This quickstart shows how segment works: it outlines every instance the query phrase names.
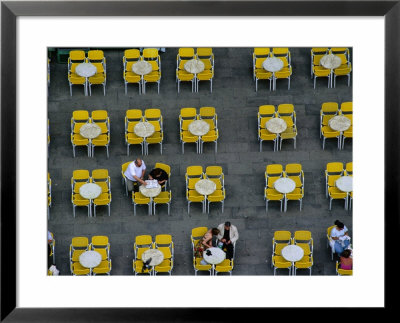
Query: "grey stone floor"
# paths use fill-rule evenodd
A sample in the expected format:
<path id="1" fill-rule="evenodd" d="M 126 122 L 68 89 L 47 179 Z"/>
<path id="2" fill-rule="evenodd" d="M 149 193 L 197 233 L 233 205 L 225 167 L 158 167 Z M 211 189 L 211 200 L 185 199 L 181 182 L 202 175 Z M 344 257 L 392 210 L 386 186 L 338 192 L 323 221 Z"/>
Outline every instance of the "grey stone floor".
<path id="1" fill-rule="evenodd" d="M 313 275 L 335 275 L 335 265 L 326 246 L 326 230 L 337 218 L 346 224 L 352 237 L 352 213 L 345 210 L 343 201 L 334 201 L 332 211 L 329 211 L 329 200 L 325 197 L 324 174 L 326 163 L 335 161 L 348 162 L 352 160 L 352 143 L 348 140 L 343 151 L 338 151 L 335 140 L 328 140 L 324 152 L 319 134 L 319 111 L 323 102 L 334 101 L 339 103 L 352 100 L 352 87 L 347 87 L 347 78 L 338 78 L 336 88 L 328 90 L 325 78 L 318 80 L 315 91 L 310 76 L 310 48 L 291 48 L 293 72 L 290 91 L 285 80 L 277 80 L 277 91 L 270 92 L 266 82 L 260 82 L 257 93 L 252 78 L 252 48 L 214 48 L 215 60 L 215 75 L 212 94 L 207 81 L 200 84 L 198 93 L 192 93 L 190 83 L 183 83 L 178 95 L 175 78 L 177 48 L 167 48 L 166 53 L 161 53 L 162 67 L 162 78 L 159 95 L 156 85 L 148 85 L 146 95 L 138 95 L 137 85 L 130 85 L 126 96 L 122 76 L 122 63 L 123 49 L 104 49 L 107 60 L 107 81 L 106 96 L 102 96 L 102 86 L 92 88 L 92 97 L 85 97 L 81 86 L 75 86 L 71 98 L 67 78 L 67 64 L 58 64 L 52 56 L 48 108 L 51 141 L 49 153 L 48 167 L 52 180 L 53 203 L 48 228 L 54 233 L 56 241 L 56 265 L 62 275 L 69 275 L 69 246 L 73 236 L 108 235 L 111 245 L 112 275 L 132 275 L 133 244 L 136 235 L 172 234 L 175 245 L 175 257 L 173 275 L 194 275 L 190 242 L 191 228 L 199 226 L 213 227 L 228 220 L 238 227 L 240 236 L 237 245 L 233 275 L 272 275 L 271 262 L 273 232 L 277 230 L 311 230 L 314 241 L 314 258 Z M 131 147 L 131 155 L 127 156 L 124 141 L 124 122 L 125 110 L 134 108 L 160 108 L 164 118 L 164 148 L 161 156 L 158 144 L 150 146 L 149 155 L 143 157 L 149 171 L 159 161 L 172 166 L 171 186 L 173 197 L 170 217 L 165 206 L 158 207 L 156 216 L 148 216 L 146 207 L 139 207 L 135 218 L 130 198 L 126 197 L 121 182 L 121 164 L 141 156 L 139 147 Z M 70 180 L 74 169 L 91 169 L 108 168 L 111 178 L 112 190 L 111 217 L 107 216 L 107 208 L 98 208 L 97 218 L 88 218 L 86 208 L 77 208 L 76 219 L 72 212 Z M 287 213 L 280 213 L 279 203 L 271 203 L 266 214 L 263 196 L 265 166 L 271 163 L 301 163 L 305 174 L 305 195 L 301 212 L 297 201 L 289 201 Z M 96 148 L 94 159 L 87 157 L 84 148 L 77 148 L 77 157 L 73 158 L 70 140 L 70 122 L 72 111 L 78 109 L 107 109 L 111 123 L 110 158 L 107 160 L 105 148 Z M 201 212 L 201 205 L 193 204 L 189 216 L 187 211 L 184 174 L 188 165 L 219 165 L 223 167 L 227 195 L 223 214 L 219 203 L 211 204 L 209 216 Z M 265 143 L 260 153 L 257 137 L 257 113 L 259 105 L 291 103 L 295 106 L 298 128 L 297 149 L 294 150 L 292 141 L 284 142 L 281 152 L 273 152 L 272 144 Z M 185 155 L 181 153 L 178 118 L 180 107 L 214 106 L 218 115 L 219 141 L 216 155 L 213 144 L 204 145 L 204 154 L 195 154 L 195 145 L 185 145 Z M 297 274 L 309 274 L 306 270 Z"/>

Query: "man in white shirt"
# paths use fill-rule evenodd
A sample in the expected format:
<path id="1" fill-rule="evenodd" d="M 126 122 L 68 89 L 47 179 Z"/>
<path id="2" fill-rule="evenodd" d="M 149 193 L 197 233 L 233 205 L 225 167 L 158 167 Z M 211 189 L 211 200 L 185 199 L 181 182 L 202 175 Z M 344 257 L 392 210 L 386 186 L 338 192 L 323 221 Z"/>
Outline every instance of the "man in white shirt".
<path id="1" fill-rule="evenodd" d="M 126 178 L 127 186 L 129 191 L 137 190 L 138 186 L 138 183 L 141 183 L 142 185 L 146 185 L 144 178 L 146 167 L 146 166 L 143 160 L 139 158 L 138 158 L 131 163 L 130 163 L 126 170 L 124 174 Z"/>

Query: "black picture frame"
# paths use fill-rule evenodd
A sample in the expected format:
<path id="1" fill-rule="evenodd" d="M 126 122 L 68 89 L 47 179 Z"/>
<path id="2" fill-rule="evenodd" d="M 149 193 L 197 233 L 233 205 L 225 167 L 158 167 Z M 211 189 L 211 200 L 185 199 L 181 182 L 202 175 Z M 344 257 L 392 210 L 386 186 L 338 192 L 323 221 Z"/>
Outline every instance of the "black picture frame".
<path id="1" fill-rule="evenodd" d="M 194 309 L 180 308 L 155 308 L 82 308 L 78 309 L 66 308 L 16 308 L 16 301 L 16 173 L 16 67 L 16 20 L 18 16 L 209 16 L 384 16 L 385 22 L 385 190 L 385 255 L 396 252 L 390 238 L 394 233 L 397 238 L 399 226 L 399 209 L 398 205 L 399 191 L 398 181 L 399 177 L 399 132 L 400 66 L 399 62 L 400 52 L 399 44 L 400 32 L 400 1 L 273 1 L 262 0 L 258 1 L 102 1 L 93 6 L 93 2 L 77 1 L 66 2 L 52 1 L 1 1 L 1 8 L 1 295 L 1 322 L 77 322 L 94 321 L 98 322 L 157 321 L 201 321 L 201 312 Z M 214 321 L 228 319 L 237 314 L 237 309 L 213 309 Z M 391 303 L 387 295 L 387 278 L 394 279 L 398 274 L 388 275 L 394 268 L 385 264 L 385 309 L 391 309 Z"/>

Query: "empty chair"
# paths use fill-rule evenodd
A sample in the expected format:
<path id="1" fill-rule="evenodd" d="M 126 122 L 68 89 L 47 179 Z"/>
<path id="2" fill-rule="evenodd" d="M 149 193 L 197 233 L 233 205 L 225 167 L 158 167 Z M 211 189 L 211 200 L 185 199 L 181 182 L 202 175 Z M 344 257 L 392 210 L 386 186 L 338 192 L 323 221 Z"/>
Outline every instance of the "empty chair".
<path id="1" fill-rule="evenodd" d="M 132 191 L 132 202 L 134 206 L 134 215 L 136 215 L 136 205 L 147 205 L 148 207 L 148 212 L 150 215 L 151 209 L 151 203 L 150 198 L 145 196 L 141 193 Z"/>
<path id="2" fill-rule="evenodd" d="M 86 78 L 79 75 L 75 73 L 76 66 L 86 61 L 85 52 L 82 50 L 73 50 L 69 52 L 68 63 L 68 78 L 70 90 L 70 94 L 72 97 L 72 85 L 83 85 L 84 89 L 84 93 L 85 92 L 86 84 Z"/>
<path id="3" fill-rule="evenodd" d="M 290 244 L 291 244 L 291 233 L 290 231 L 286 231 L 280 230 L 282 231 L 275 231 L 274 234 L 272 241 L 272 257 L 277 256 L 281 256 L 282 254 L 281 253 L 282 249 Z M 272 266 L 272 261 L 271 263 L 271 268 Z"/>
<path id="4" fill-rule="evenodd" d="M 312 255 L 313 251 L 313 240 L 312 235 L 310 231 L 302 230 L 294 231 L 293 244 L 298 246 L 302 248 L 304 252 L 304 256 L 308 256 Z"/>
<path id="5" fill-rule="evenodd" d="M 263 141 L 272 141 L 274 146 L 273 145 L 273 150 L 276 151 L 277 141 L 278 136 L 274 133 L 272 133 L 266 129 L 263 129 L 259 128 L 258 133 L 258 139 L 260 143 L 260 153 L 262 150 L 262 145 Z"/>
<path id="6" fill-rule="evenodd" d="M 220 166 L 208 166 L 207 168 L 206 166 L 205 177 L 208 179 L 212 181 L 216 184 L 216 189 L 222 189 L 224 186 L 224 175 L 222 171 L 222 167 Z"/>
<path id="7" fill-rule="evenodd" d="M 196 277 L 198 271 L 208 271 L 210 276 L 211 274 L 212 276 L 212 266 L 211 264 L 207 264 L 203 265 L 202 262 L 202 258 L 199 258 L 193 257 L 193 265 Z"/>
<path id="8" fill-rule="evenodd" d="M 205 70 L 209 70 L 214 68 L 214 55 L 212 51 L 212 48 L 207 48 L 203 47 L 201 48 L 197 48 L 196 51 L 196 58 L 203 62 L 205 66 Z"/>
<path id="9" fill-rule="evenodd" d="M 157 91 L 159 95 L 160 88 L 161 72 L 161 68 L 159 64 L 156 60 L 150 60 L 149 62 L 152 66 L 152 70 L 150 73 L 143 76 L 143 93 L 146 93 L 146 84 L 149 83 L 157 83 Z"/>
<path id="10" fill-rule="evenodd" d="M 255 81 L 256 69 L 256 65 L 261 66 L 262 62 L 268 57 L 270 56 L 270 48 L 254 48 L 252 56 L 253 62 L 253 78 Z M 259 60 L 259 62 L 257 65 L 257 61 Z"/>
<path id="11" fill-rule="evenodd" d="M 209 214 L 210 204 L 211 203 L 216 202 L 220 202 L 222 206 L 222 214 L 224 211 L 224 202 L 226 195 L 225 189 L 223 188 L 221 189 L 216 189 L 213 193 L 208 195 L 207 198 L 207 202 L 208 212 Z"/>
<path id="12" fill-rule="evenodd" d="M 195 75 L 186 71 L 184 68 L 184 65 L 188 60 L 195 59 L 195 55 L 194 50 L 193 48 L 179 48 L 177 59 L 176 80 L 178 87 L 178 94 L 180 90 L 180 82 L 192 82 L 192 92 L 194 91 L 195 85 Z"/>
<path id="13" fill-rule="evenodd" d="M 265 123 L 272 118 L 274 118 L 276 115 L 275 106 L 273 105 L 261 105 L 260 107 L 259 105 L 258 116 L 258 127 L 261 128 L 265 129 Z"/>
<path id="14" fill-rule="evenodd" d="M 106 60 L 104 56 L 104 52 L 101 50 L 89 50 L 88 53 L 87 61 L 92 64 L 96 67 L 96 74 L 88 78 L 89 88 L 89 93 L 91 96 L 91 86 L 96 84 L 103 85 L 103 92 L 105 96 L 106 78 Z"/>
<path id="15" fill-rule="evenodd" d="M 216 276 L 219 273 L 228 273 L 231 275 L 232 275 L 233 265 L 233 259 L 225 259 L 219 264 L 215 265 L 215 269 L 214 270 Z"/>
<path id="16" fill-rule="evenodd" d="M 108 133 L 106 134 L 102 134 L 95 138 L 91 140 L 92 152 L 92 156 L 94 156 L 94 148 L 97 147 L 104 147 L 106 148 L 107 158 L 109 158 L 109 152 L 110 134 Z"/>
<path id="17" fill-rule="evenodd" d="M 347 193 L 340 190 L 336 187 L 334 186 L 328 188 L 329 204 L 329 210 L 331 210 L 332 202 L 332 200 L 337 199 L 343 199 L 345 202 L 345 209 L 346 207 Z"/>
<path id="18" fill-rule="evenodd" d="M 141 76 L 137 74 L 132 71 L 132 65 L 141 60 L 140 51 L 137 49 L 128 49 L 124 51 L 123 62 L 123 76 L 125 88 L 125 96 L 127 93 L 127 85 L 130 84 L 138 84 L 139 95 L 141 92 Z"/>
<path id="19" fill-rule="evenodd" d="M 215 153 L 217 153 L 217 144 L 219 136 L 219 132 L 218 129 L 213 129 L 215 130 L 211 130 L 206 134 L 200 137 L 200 152 L 203 152 L 203 144 L 209 142 L 213 142 L 215 145 Z"/>
<path id="20" fill-rule="evenodd" d="M 142 54 L 142 56 L 143 60 L 151 62 L 152 61 L 154 61 L 161 66 L 161 59 L 157 48 L 144 48 Z"/>
<path id="21" fill-rule="evenodd" d="M 327 198 L 328 196 L 328 188 L 331 187 L 335 186 L 334 182 L 341 176 L 344 174 L 344 170 L 343 163 L 339 162 L 330 162 L 332 163 L 327 163 L 325 174 L 326 195 Z"/>
<path id="22" fill-rule="evenodd" d="M 294 149 L 296 149 L 297 133 L 297 128 L 295 124 L 292 125 L 287 127 L 285 131 L 281 132 L 279 136 L 280 145 L 279 149 L 281 150 L 282 148 L 282 144 L 283 140 L 293 139 Z"/>
<path id="23" fill-rule="evenodd" d="M 170 215 L 170 205 L 172 197 L 171 191 L 162 191 L 159 195 L 153 198 L 153 203 L 154 213 L 153 213 L 155 216 L 156 205 L 159 204 L 167 204 L 168 208 L 168 215 Z"/>
<path id="24" fill-rule="evenodd" d="M 172 236 L 168 234 L 160 234 L 155 236 L 155 240 L 153 244 L 153 248 L 156 249 L 160 250 L 163 254 L 164 255 L 164 259 L 173 259 L 174 253 L 174 244 L 172 240 Z"/>
<path id="25" fill-rule="evenodd" d="M 103 262 L 105 260 L 110 260 L 110 245 L 109 240 L 107 236 L 93 236 L 89 247 L 91 251 L 92 250 L 95 251 L 101 254 Z"/>
<path id="26" fill-rule="evenodd" d="M 283 167 L 281 164 L 270 164 L 266 166 L 265 177 L 266 182 L 266 187 L 271 188 L 275 187 L 274 186 L 274 183 L 277 179 L 282 177 L 284 176 Z"/>
<path id="27" fill-rule="evenodd" d="M 185 176 L 186 188 L 187 189 L 194 190 L 196 182 L 203 178 L 204 178 L 203 167 L 201 166 L 188 166 L 186 170 Z"/>
<path id="28" fill-rule="evenodd" d="M 75 261 L 79 263 L 79 258 L 82 253 L 89 250 L 89 245 L 88 238 L 86 237 L 73 237 L 70 245 L 69 252 L 70 266 L 71 272 L 72 274 L 72 265 Z"/>
<path id="29" fill-rule="evenodd" d="M 109 260 L 103 260 L 98 266 L 93 268 L 92 270 L 92 274 L 95 276 L 99 274 L 103 274 L 110 275 L 111 270 L 112 268 L 112 264 L 111 259 Z"/>
<path id="30" fill-rule="evenodd" d="M 296 115 L 293 104 L 279 104 L 277 108 L 277 116 L 285 121 L 288 127 L 293 126 L 291 125 L 296 124 Z"/>
<path id="31" fill-rule="evenodd" d="M 94 215 L 96 218 L 96 207 L 99 206 L 107 206 L 108 208 L 108 216 L 110 216 L 110 207 L 112 199 L 110 191 L 105 193 L 101 193 L 100 196 L 99 196 L 93 200 L 94 210 Z"/>
<path id="32" fill-rule="evenodd" d="M 284 196 L 283 194 L 277 191 L 273 188 L 265 188 L 264 191 L 264 198 L 266 202 L 266 212 L 268 212 L 268 205 L 269 201 L 279 201 L 281 205 L 280 207 L 281 213 L 282 211 L 282 207 Z"/>
<path id="33" fill-rule="evenodd" d="M 90 274 L 90 269 L 82 266 L 79 262 L 73 262 L 71 266 L 71 272 L 73 276 L 82 276 L 80 275 L 89 276 Z"/>
<path id="34" fill-rule="evenodd" d="M 345 169 L 345 175 L 350 176 L 354 175 L 353 174 L 353 162 L 348 162 L 347 164 L 346 162 Z"/>
<path id="35" fill-rule="evenodd" d="M 334 102 L 326 102 L 322 104 L 320 114 L 320 138 L 322 135 L 322 129 L 323 127 L 327 127 L 328 125 L 329 120 L 335 116 L 339 114 L 339 108 L 338 103 Z"/>
<path id="36" fill-rule="evenodd" d="M 313 67 L 316 66 L 320 66 L 320 60 L 323 56 L 327 55 L 329 50 L 328 49 L 327 47 L 313 47 L 315 48 L 311 48 L 311 79 L 313 76 Z"/>
<path id="37" fill-rule="evenodd" d="M 273 256 L 272 259 L 272 265 L 274 269 L 274 277 L 276 274 L 276 270 L 279 269 L 288 269 L 288 273 L 290 276 L 291 271 L 292 263 L 288 261 L 281 256 Z"/>
<path id="38" fill-rule="evenodd" d="M 152 238 L 150 235 L 139 235 L 135 237 L 134 250 L 135 256 L 135 260 L 142 260 L 142 256 L 143 252 L 152 248 L 153 247 L 153 243 Z"/>
<path id="39" fill-rule="evenodd" d="M 296 184 L 296 187 L 303 187 L 304 183 L 304 172 L 302 169 L 302 165 L 293 163 L 294 164 L 287 164 L 285 167 L 285 177 L 292 179 Z"/>
<path id="40" fill-rule="evenodd" d="M 91 121 L 89 116 L 89 112 L 86 110 L 74 110 L 72 114 L 71 123 L 71 134 L 79 134 L 80 130 L 80 129 L 84 124 L 92 122 Z"/>
<path id="41" fill-rule="evenodd" d="M 186 198 L 188 205 L 188 215 L 190 212 L 190 207 L 191 203 L 202 203 L 202 209 L 204 210 L 206 200 L 204 196 L 204 195 L 199 194 L 197 191 L 191 189 L 187 189 L 186 192 Z"/>
<path id="42" fill-rule="evenodd" d="M 294 262 L 294 273 L 292 274 L 296 275 L 298 269 L 309 269 L 309 275 L 311 275 L 311 272 L 313 264 L 313 258 L 310 254 L 309 256 L 304 256 L 301 260 Z"/>
<path id="43" fill-rule="evenodd" d="M 269 89 L 271 90 L 273 75 L 273 73 L 268 71 L 264 69 L 263 65 L 262 65 L 265 60 L 265 58 L 256 58 L 255 60 L 255 64 L 253 67 L 253 77 L 256 83 L 256 93 L 258 90 L 258 81 L 261 80 L 268 80 L 269 82 Z"/>
<path id="44" fill-rule="evenodd" d="M 351 114 L 353 113 L 353 103 L 352 101 L 348 101 L 346 102 L 342 102 L 340 106 L 340 112 L 342 115 Z"/>

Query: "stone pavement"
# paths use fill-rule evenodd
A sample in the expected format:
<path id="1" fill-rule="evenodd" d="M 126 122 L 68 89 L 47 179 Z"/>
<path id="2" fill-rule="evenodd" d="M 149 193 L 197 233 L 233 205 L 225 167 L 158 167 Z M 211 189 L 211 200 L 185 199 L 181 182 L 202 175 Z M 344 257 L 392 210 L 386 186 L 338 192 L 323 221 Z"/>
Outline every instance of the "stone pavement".
<path id="1" fill-rule="evenodd" d="M 177 48 L 167 48 L 166 53 L 161 53 L 162 75 L 159 95 L 156 84 L 147 84 L 145 95 L 138 95 L 137 85 L 128 85 L 128 95 L 124 94 L 122 71 L 123 49 L 103 49 L 107 60 L 107 78 L 106 97 L 102 92 L 102 86 L 92 86 L 92 97 L 85 97 L 81 86 L 73 86 L 73 97 L 70 96 L 67 75 L 67 64 L 60 64 L 52 57 L 48 108 L 51 142 L 48 168 L 52 179 L 52 207 L 48 228 L 56 238 L 56 265 L 62 275 L 69 275 L 69 246 L 73 236 L 108 235 L 111 245 L 112 275 L 132 275 L 133 247 L 135 236 L 145 234 L 171 234 L 175 245 L 173 275 L 194 275 L 190 242 L 191 229 L 198 226 L 213 227 L 228 220 L 237 226 L 239 233 L 233 275 L 272 275 L 271 260 L 273 232 L 277 230 L 311 230 L 314 241 L 314 258 L 313 275 L 335 275 L 335 265 L 326 246 L 326 230 L 337 219 L 344 221 L 352 237 L 352 212 L 344 210 L 343 201 L 333 201 L 332 211 L 329 211 L 329 201 L 325 196 L 324 170 L 328 162 L 340 161 L 344 163 L 352 160 L 352 141 L 346 141 L 344 151 L 338 151 L 335 139 L 327 140 L 324 152 L 319 134 L 319 114 L 322 103 L 352 101 L 352 86 L 348 87 L 346 77 L 337 78 L 336 88 L 328 90 L 326 78 L 318 79 L 315 91 L 310 76 L 310 48 L 291 48 L 293 72 L 290 91 L 287 87 L 287 80 L 277 80 L 277 91 L 270 92 L 267 81 L 260 81 L 257 93 L 252 78 L 252 48 L 213 48 L 215 59 L 215 77 L 213 83 L 213 94 L 209 90 L 209 82 L 200 82 L 198 93 L 191 93 L 191 82 L 183 82 L 178 95 L 175 77 Z M 167 206 L 157 206 L 155 217 L 147 215 L 147 206 L 137 207 L 137 215 L 133 216 L 132 198 L 124 196 L 124 187 L 121 183 L 121 164 L 141 156 L 140 148 L 131 145 L 131 154 L 127 156 L 124 140 L 124 122 L 125 110 L 135 108 L 160 108 L 164 119 L 164 142 L 162 156 L 158 145 L 149 145 L 149 155 L 143 157 L 149 172 L 157 161 L 171 165 L 171 186 L 172 194 L 171 215 L 167 216 Z M 280 213 L 279 203 L 269 203 L 269 212 L 265 213 L 265 203 L 263 196 L 265 166 L 272 163 L 301 163 L 305 174 L 305 193 L 302 212 L 297 201 L 289 201 L 287 213 Z M 107 207 L 97 207 L 97 218 L 87 218 L 87 208 L 76 208 L 77 216 L 73 217 L 71 199 L 71 177 L 74 169 L 91 169 L 104 168 L 109 170 L 112 186 L 111 217 L 107 216 Z M 87 157 L 86 150 L 78 146 L 76 158 L 73 158 L 70 136 L 70 122 L 72 111 L 78 109 L 94 110 L 103 109 L 108 110 L 111 126 L 110 158 L 107 159 L 105 148 L 96 148 L 94 158 Z M 201 213 L 201 204 L 193 203 L 188 216 L 185 194 L 185 172 L 188 165 L 221 165 L 225 176 L 226 196 L 224 214 L 219 203 L 210 204 L 210 215 Z M 283 141 L 282 151 L 274 152 L 272 144 L 265 142 L 260 153 L 257 137 L 257 113 L 259 105 L 293 103 L 297 116 L 297 149 L 293 150 L 293 140 Z M 218 115 L 218 152 L 214 154 L 214 144 L 204 144 L 204 154 L 196 154 L 194 145 L 185 145 L 185 155 L 181 153 L 178 117 L 181 107 L 214 106 Z M 309 273 L 305 270 L 298 275 Z M 287 274 L 284 270 L 278 274 Z"/>

